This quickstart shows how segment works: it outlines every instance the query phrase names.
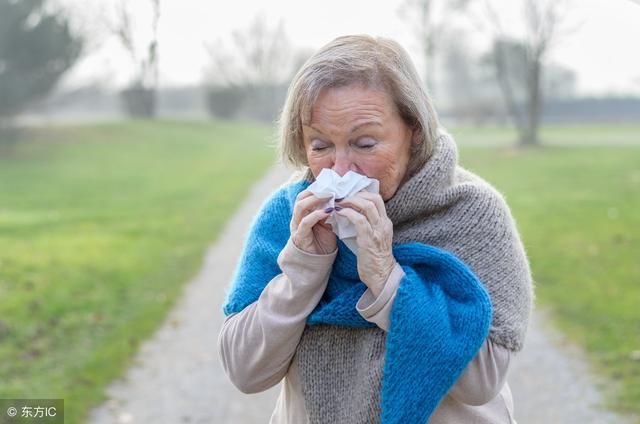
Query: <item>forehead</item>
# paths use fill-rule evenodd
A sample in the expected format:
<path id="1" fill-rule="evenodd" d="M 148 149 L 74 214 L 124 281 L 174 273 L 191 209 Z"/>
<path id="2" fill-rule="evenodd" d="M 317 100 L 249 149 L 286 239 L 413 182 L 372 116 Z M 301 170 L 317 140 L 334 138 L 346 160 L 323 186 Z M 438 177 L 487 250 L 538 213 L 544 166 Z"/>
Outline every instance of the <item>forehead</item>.
<path id="1" fill-rule="evenodd" d="M 358 121 L 377 121 L 381 123 L 397 114 L 397 109 L 391 96 L 386 90 L 378 88 L 371 88 L 358 84 L 322 89 L 310 109 L 309 124 L 314 125 L 339 126 L 346 124 L 352 124 Z"/>

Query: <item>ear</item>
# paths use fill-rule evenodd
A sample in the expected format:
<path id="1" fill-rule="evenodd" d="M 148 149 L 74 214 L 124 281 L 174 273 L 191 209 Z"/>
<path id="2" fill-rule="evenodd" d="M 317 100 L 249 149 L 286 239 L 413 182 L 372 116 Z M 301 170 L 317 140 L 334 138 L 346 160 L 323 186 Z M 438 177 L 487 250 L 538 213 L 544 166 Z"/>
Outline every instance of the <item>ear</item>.
<path id="1" fill-rule="evenodd" d="M 411 131 L 411 145 L 412 149 L 417 149 L 415 148 L 419 147 L 423 140 L 423 136 L 422 131 L 420 127 L 414 127 Z"/>

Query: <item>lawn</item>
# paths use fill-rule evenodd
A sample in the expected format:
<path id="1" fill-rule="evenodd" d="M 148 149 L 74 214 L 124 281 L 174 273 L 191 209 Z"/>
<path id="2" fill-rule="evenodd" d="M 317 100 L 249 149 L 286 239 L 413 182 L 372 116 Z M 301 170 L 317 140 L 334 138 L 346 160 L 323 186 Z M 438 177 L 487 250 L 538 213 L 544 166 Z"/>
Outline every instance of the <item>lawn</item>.
<path id="1" fill-rule="evenodd" d="M 640 127 L 618 129 L 610 126 L 611 137 L 624 141 L 612 146 L 580 145 L 550 145 L 537 149 L 517 150 L 506 147 L 475 147 L 468 144 L 461 147 L 461 162 L 467 167 L 488 180 L 504 193 L 516 219 L 529 255 L 536 284 L 539 306 L 549 309 L 561 329 L 575 342 L 584 347 L 595 365 L 612 383 L 607 393 L 612 406 L 622 411 L 640 414 L 640 290 Z M 575 129 L 555 128 L 546 131 L 571 140 L 588 136 L 589 128 Z"/>
<path id="2" fill-rule="evenodd" d="M 140 342 L 151 334 L 179 294 L 183 285 L 199 268 L 205 248 L 212 241 L 249 189 L 273 161 L 273 150 L 267 146 L 271 131 L 263 126 L 214 123 L 140 122 L 69 127 L 44 128 L 31 131 L 10 156 L 0 157 L 0 398 L 65 398 L 66 423 L 81 423 L 90 406 L 100 401 L 104 387 L 123 372 Z"/>

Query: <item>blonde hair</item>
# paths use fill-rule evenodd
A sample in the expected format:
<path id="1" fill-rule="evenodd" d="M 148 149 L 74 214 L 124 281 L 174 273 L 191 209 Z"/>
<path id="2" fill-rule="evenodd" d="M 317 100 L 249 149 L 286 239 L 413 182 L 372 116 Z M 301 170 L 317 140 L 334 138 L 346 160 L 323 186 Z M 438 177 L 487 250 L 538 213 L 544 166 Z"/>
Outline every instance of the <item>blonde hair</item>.
<path id="1" fill-rule="evenodd" d="M 308 165 L 303 140 L 302 125 L 310 123 L 312 107 L 323 89 L 357 84 L 361 84 L 368 88 L 383 89 L 391 96 L 401 117 L 410 128 L 418 132 L 420 142 L 412 146 L 411 156 L 406 174 L 411 175 L 423 165 L 431 155 L 438 131 L 438 119 L 429 97 L 407 52 L 396 42 L 389 39 L 364 35 L 340 36 L 323 47 L 304 63 L 291 82 L 279 122 L 280 134 L 278 148 L 281 160 L 299 169 Z"/>

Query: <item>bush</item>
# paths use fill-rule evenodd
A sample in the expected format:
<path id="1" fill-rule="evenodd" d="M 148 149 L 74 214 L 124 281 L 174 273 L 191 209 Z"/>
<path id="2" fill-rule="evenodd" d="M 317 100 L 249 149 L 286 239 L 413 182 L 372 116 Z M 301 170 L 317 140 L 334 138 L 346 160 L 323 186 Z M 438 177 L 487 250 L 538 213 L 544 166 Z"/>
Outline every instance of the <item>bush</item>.
<path id="1" fill-rule="evenodd" d="M 225 119 L 229 119 L 235 117 L 242 106 L 246 97 L 246 90 L 244 87 L 236 86 L 214 86 L 207 89 L 206 104 L 210 115 Z"/>
<path id="2" fill-rule="evenodd" d="M 153 89 L 146 88 L 139 86 L 134 86 L 124 90 L 120 94 L 122 103 L 128 115 L 135 118 L 153 118 L 156 114 L 156 91 Z"/>

